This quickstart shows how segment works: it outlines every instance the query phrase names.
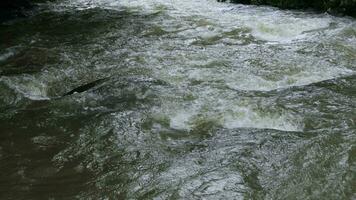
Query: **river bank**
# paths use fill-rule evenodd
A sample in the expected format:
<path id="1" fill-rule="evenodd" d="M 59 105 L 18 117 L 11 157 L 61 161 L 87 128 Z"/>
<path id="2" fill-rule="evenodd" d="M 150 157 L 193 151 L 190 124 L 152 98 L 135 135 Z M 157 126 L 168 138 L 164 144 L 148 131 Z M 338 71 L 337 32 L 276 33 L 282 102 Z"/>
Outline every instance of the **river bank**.
<path id="1" fill-rule="evenodd" d="M 49 1 L 41 0 L 2 0 L 4 1 L 0 1 L 0 23 L 5 21 L 20 17 L 22 17 L 26 16 L 28 11 L 30 11 L 35 7 L 36 3 L 47 2 Z"/>
<path id="2" fill-rule="evenodd" d="M 320 11 L 326 11 L 332 14 L 344 14 L 349 15 L 355 17 L 356 15 L 356 0 L 318 0 L 314 1 L 304 0 L 231 0 L 231 2 L 236 3 L 248 4 L 259 5 L 269 5 L 285 9 L 306 9 L 311 8 Z"/>
<path id="3" fill-rule="evenodd" d="M 15 17 L 24 16 L 24 15 L 23 11 L 31 7 L 31 2 L 27 0 L 5 0 L 0 2 L 0 22 L 3 21 L 10 19 Z"/>

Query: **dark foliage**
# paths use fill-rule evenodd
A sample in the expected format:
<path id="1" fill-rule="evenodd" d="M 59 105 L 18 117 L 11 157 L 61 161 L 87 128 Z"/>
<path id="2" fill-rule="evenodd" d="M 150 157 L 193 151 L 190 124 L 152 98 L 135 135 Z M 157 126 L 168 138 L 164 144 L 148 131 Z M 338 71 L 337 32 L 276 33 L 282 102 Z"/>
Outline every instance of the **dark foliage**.
<path id="1" fill-rule="evenodd" d="M 16 17 L 24 16 L 24 10 L 28 9 L 32 7 L 32 4 L 30 4 L 34 1 L 26 0 L 1 0 L 0 3 L 0 21 L 2 21 L 10 19 Z"/>
<path id="2" fill-rule="evenodd" d="M 311 8 L 322 11 L 327 11 L 333 13 L 342 13 L 353 16 L 356 16 L 356 0 L 301 0 L 231 0 L 232 2 L 239 3 L 247 4 L 266 5 L 270 5 L 282 8 L 292 9 L 296 9 Z M 218 0 L 221 1 L 226 1 L 224 0 Z"/>

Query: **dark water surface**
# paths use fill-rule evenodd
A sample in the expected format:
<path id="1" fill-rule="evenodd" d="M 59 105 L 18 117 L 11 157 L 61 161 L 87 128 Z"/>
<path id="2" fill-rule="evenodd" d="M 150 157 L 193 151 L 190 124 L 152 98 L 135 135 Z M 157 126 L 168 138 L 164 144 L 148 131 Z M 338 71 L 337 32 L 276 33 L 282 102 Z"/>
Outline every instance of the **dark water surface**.
<path id="1" fill-rule="evenodd" d="M 42 4 L 31 17 L 0 24 L 0 199 L 238 199 L 356 199 L 356 19 L 295 11 L 282 11 L 274 8 L 218 3 L 213 0 L 179 1 L 155 0 L 69 0 L 56 3 Z"/>

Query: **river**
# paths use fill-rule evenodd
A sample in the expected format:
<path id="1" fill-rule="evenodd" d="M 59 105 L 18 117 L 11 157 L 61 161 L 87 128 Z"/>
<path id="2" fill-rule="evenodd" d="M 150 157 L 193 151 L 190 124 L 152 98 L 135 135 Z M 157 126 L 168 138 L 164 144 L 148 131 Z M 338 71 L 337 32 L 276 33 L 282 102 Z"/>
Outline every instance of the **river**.
<path id="1" fill-rule="evenodd" d="M 27 17 L 0 24 L 0 199 L 245 199 L 356 199 L 356 19 L 347 17 L 339 17 L 307 11 L 290 11 L 273 8 L 221 3 L 211 0 L 96 0 L 65 0 L 41 5 Z"/>

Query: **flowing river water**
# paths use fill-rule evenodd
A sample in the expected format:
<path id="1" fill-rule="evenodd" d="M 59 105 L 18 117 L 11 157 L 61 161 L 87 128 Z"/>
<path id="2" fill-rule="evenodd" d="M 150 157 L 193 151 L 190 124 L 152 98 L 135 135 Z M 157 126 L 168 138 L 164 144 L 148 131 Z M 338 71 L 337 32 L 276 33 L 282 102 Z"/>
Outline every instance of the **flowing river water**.
<path id="1" fill-rule="evenodd" d="M 356 20 L 348 17 L 338 17 L 306 11 L 289 11 L 268 7 L 245 6 L 206 0 L 66 0 L 42 4 L 28 17 L 0 24 L 0 199 L 275 199 L 356 199 Z"/>

